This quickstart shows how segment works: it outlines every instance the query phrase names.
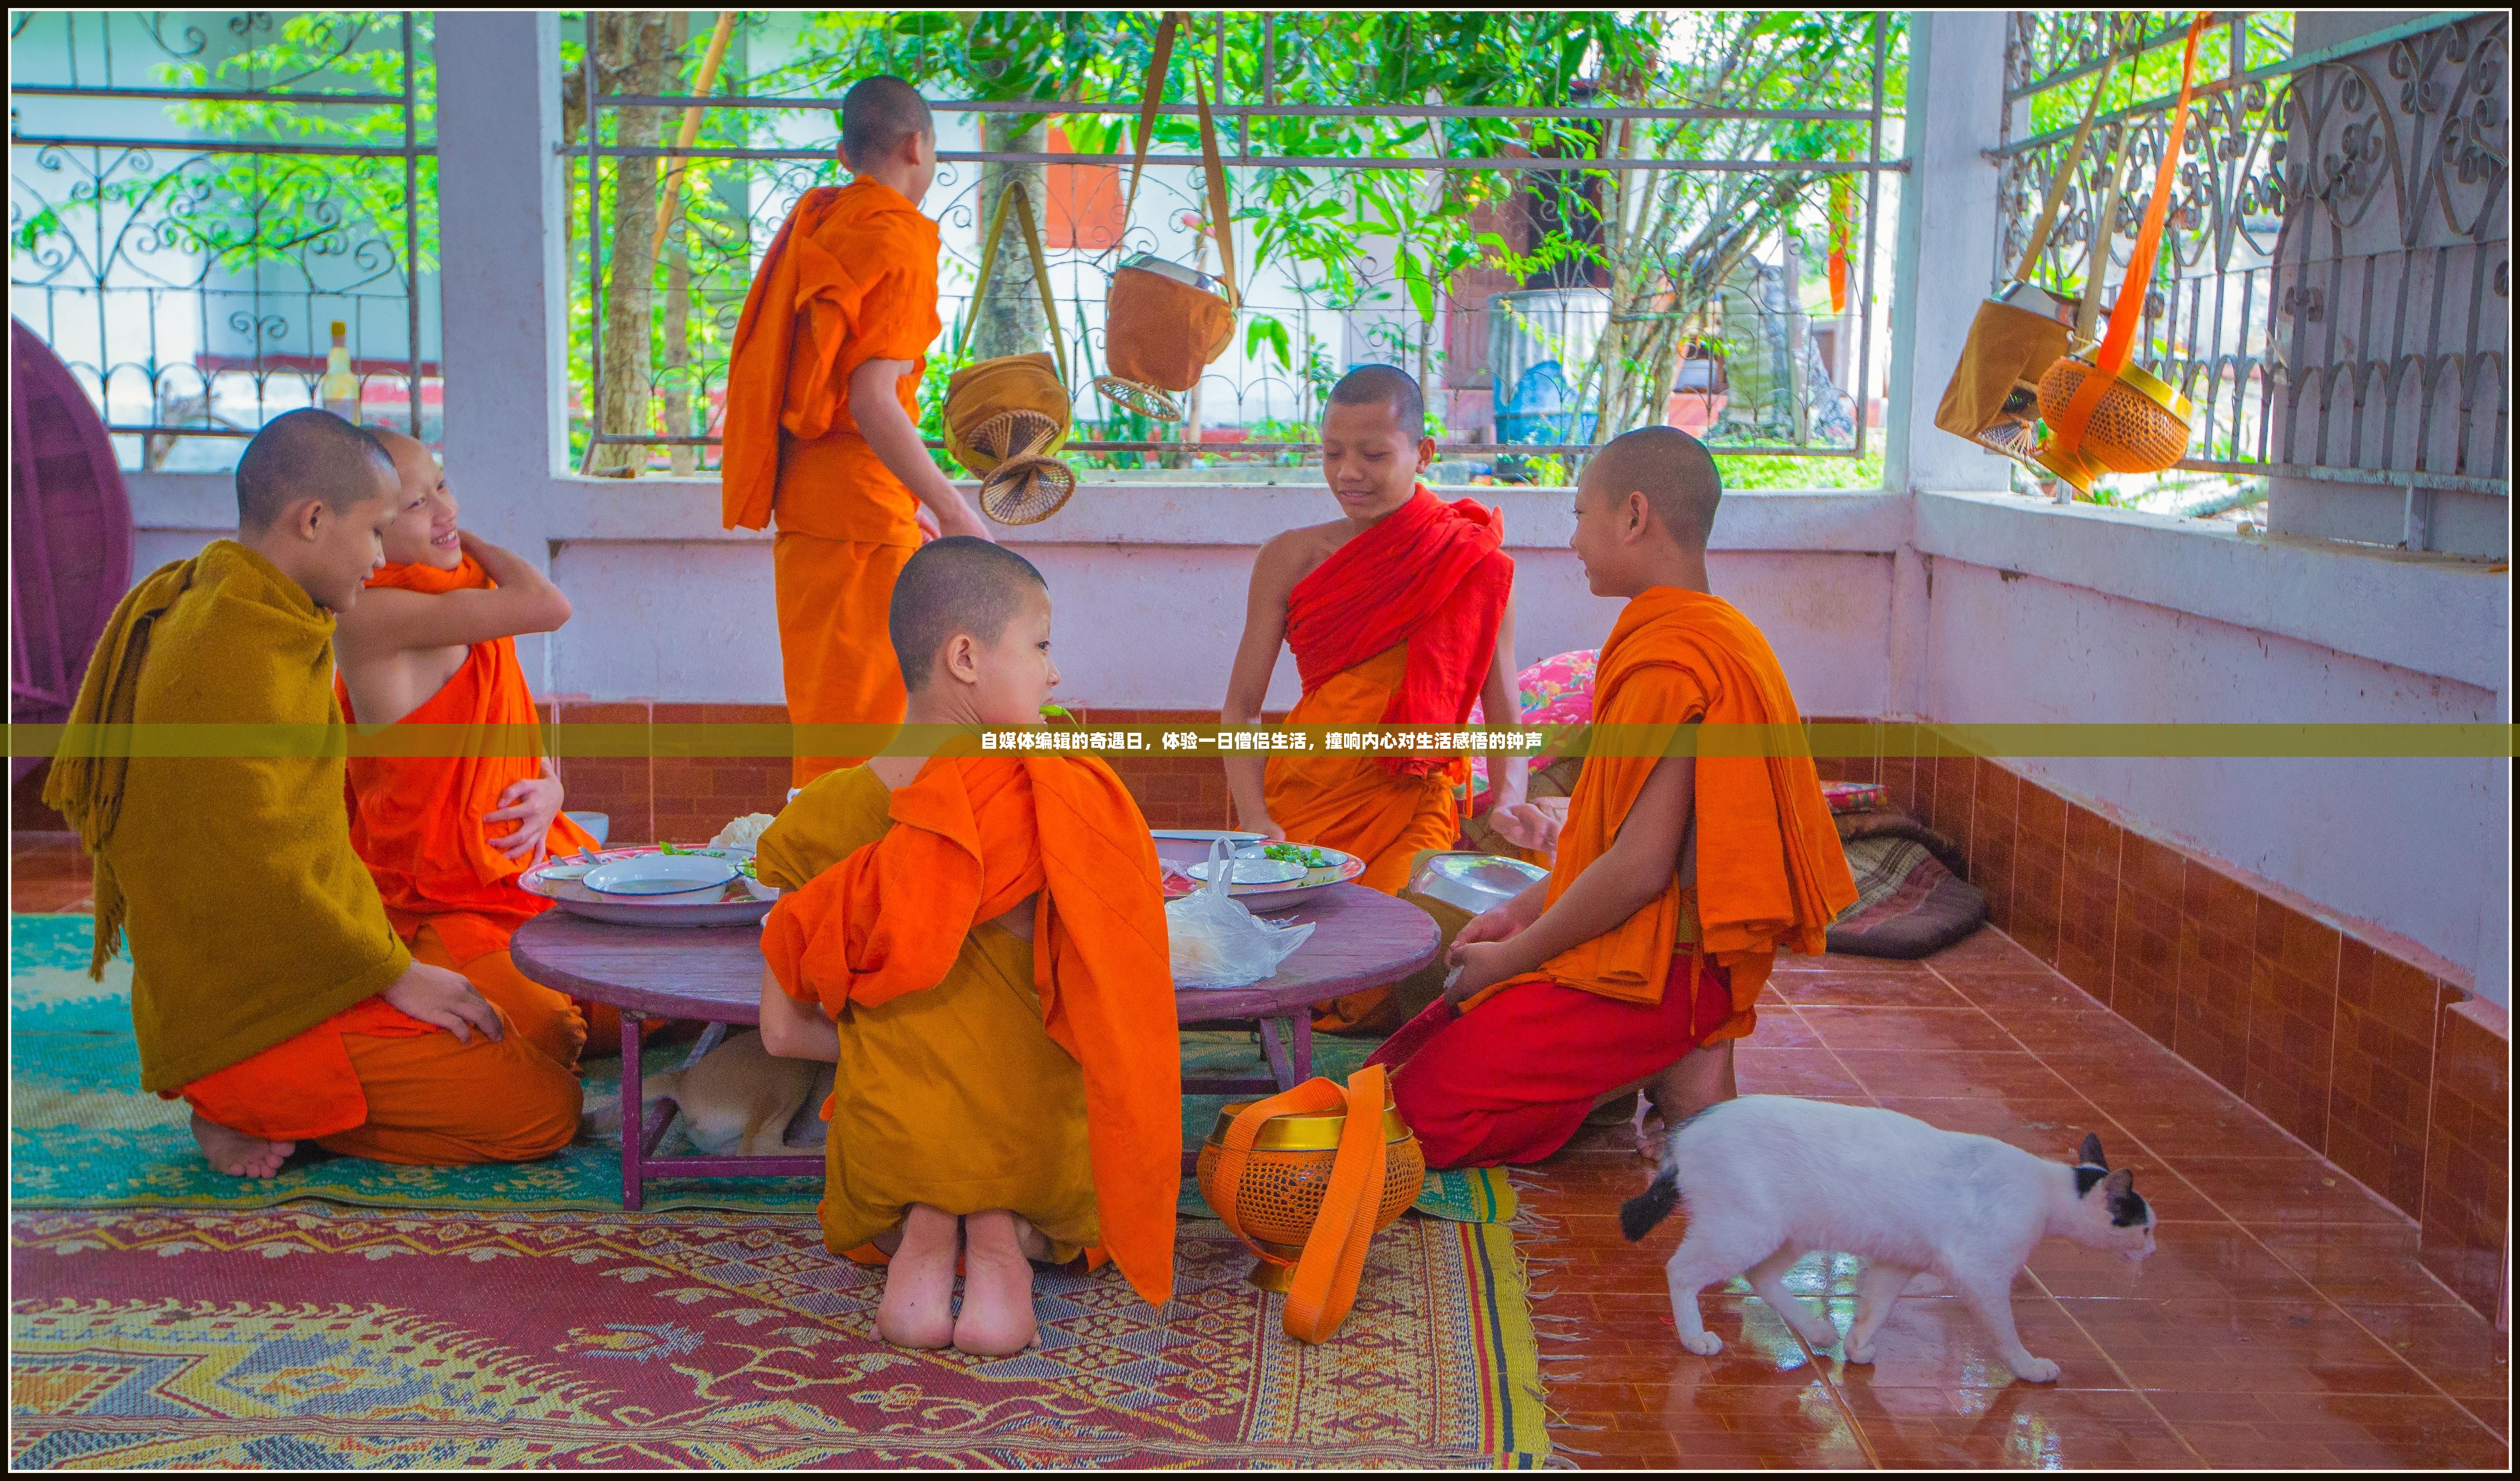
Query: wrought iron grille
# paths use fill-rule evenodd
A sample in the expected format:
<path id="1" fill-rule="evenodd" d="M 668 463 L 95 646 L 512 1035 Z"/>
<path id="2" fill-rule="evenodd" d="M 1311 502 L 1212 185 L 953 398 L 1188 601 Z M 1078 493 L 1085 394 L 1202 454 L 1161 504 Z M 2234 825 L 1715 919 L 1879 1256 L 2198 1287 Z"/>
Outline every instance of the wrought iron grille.
<path id="1" fill-rule="evenodd" d="M 429 13 L 18 12 L 11 14 L 12 182 L 9 224 L 11 311 L 46 337 L 95 398 L 127 467 L 224 467 L 269 417 L 315 402 L 331 345 L 330 323 L 345 324 L 361 417 L 435 441 L 434 167 Z"/>
<path id="2" fill-rule="evenodd" d="M 2297 55 L 2288 13 L 2220 13 L 2205 43 L 2157 277 L 2144 303 L 2136 358 L 2191 398 L 2192 435 L 2184 471 L 2509 495 L 2508 14 L 2443 13 L 2413 18 L 2335 45 Z M 2134 242 L 2168 132 L 2185 25 L 2145 21 L 2147 32 L 2125 47 L 2089 154 L 2069 185 L 2064 213 L 2032 276 L 2070 299 L 2094 271 L 2118 275 Z M 2008 35 L 1998 281 L 2008 278 L 2068 147 L 2122 13 L 2012 12 Z M 2098 220 L 2114 173 L 2120 180 L 2114 212 Z"/>
<path id="3" fill-rule="evenodd" d="M 1138 101 L 930 100 L 949 135 L 923 210 L 943 227 L 941 337 L 920 403 L 932 409 L 965 349 L 953 339 L 977 279 L 980 229 L 1003 166 L 1043 166 L 1056 176 L 1048 216 L 1076 211 L 1046 253 L 1076 394 L 1070 455 L 1087 467 L 1303 462 L 1326 388 L 1353 362 L 1383 359 L 1420 374 L 1445 458 L 1582 454 L 1619 429 L 1671 416 L 1728 453 L 1861 459 L 1876 449 L 1878 397 L 1875 223 L 1884 217 L 1883 182 L 1903 166 L 1884 153 L 1904 34 L 1893 17 L 1864 22 L 1848 63 L 1810 107 L 1652 94 L 1622 107 L 1590 98 L 1532 108 L 1425 103 L 1372 107 L 1291 82 L 1292 22 L 1280 16 L 1197 20 L 1176 53 L 1153 150 L 1131 220 L 1091 222 L 1079 201 L 1101 188 L 1115 217 Z M 727 353 L 754 265 L 805 190 L 845 180 L 832 152 L 840 94 L 866 72 L 777 56 L 779 22 L 746 14 L 738 34 L 752 66 L 730 64 L 714 93 L 690 92 L 699 29 L 680 43 L 671 88 L 634 90 L 580 42 L 566 86 L 576 404 L 602 406 L 622 359 L 604 344 L 621 253 L 620 174 L 627 160 L 688 161 L 689 181 L 647 287 L 659 330 L 633 426 L 582 417 L 572 433 L 582 469 L 614 472 L 709 467 L 719 440 Z M 1613 290 L 1545 281 L 1567 266 L 1508 276 L 1470 256 L 1433 275 L 1391 239 L 1331 259 L 1297 248 L 1307 212 L 1357 208 L 1346 178 L 1361 172 L 1475 202 L 1488 220 L 1528 205 L 1535 180 L 1620 191 L 1631 209 L 1721 214 L 1724 200 L 1783 199 L 1757 239 L 1724 243 L 1717 282 L 1698 281 L 1688 303 L 1671 292 L 1617 321 L 1685 320 L 1642 415 L 1604 427 L 1586 404 L 1605 371 L 1573 363 L 1613 320 Z M 1192 394 L 1189 419 L 1168 428 L 1102 402 L 1087 385 L 1102 366 L 1102 302 L 1109 269 L 1137 250 L 1215 271 L 1190 98 L 1195 69 L 1214 100 L 1246 289 L 1234 342 Z M 1449 151 L 1447 124 L 1471 117 L 1592 130 L 1600 150 L 1571 158 Z M 1362 116 L 1414 121 L 1417 144 L 1402 155 L 1270 150 L 1303 124 Z M 1074 137 L 1018 150 L 955 148 L 954 119 L 1040 118 Z M 1842 144 L 1802 158 L 1779 154 L 1775 142 L 1794 129 L 1837 131 Z M 1814 308 L 1831 245 L 1843 257 L 1844 312 Z M 1522 380 L 1491 386 L 1491 340 L 1511 350 Z M 621 121 L 644 111 L 647 143 L 622 143 Z M 1712 137 L 1740 148 L 1708 154 L 1669 146 Z M 1536 226 L 1525 260 L 1547 255 L 1548 230 Z M 1735 40 L 1761 23 L 1753 14 L 1729 22 Z M 698 116 L 698 139 L 683 145 L 675 126 Z M 1704 263 L 1656 265 L 1680 282 Z M 1011 227 L 1001 254 L 1022 259 Z M 932 410 L 928 444 L 943 446 Z"/>

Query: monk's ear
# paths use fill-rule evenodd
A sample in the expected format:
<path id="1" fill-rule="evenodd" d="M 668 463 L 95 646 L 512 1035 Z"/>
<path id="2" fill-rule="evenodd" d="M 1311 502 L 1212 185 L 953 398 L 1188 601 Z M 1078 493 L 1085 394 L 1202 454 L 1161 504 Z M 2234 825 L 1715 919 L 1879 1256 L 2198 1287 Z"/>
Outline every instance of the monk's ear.
<path id="1" fill-rule="evenodd" d="M 842 170 L 855 174 L 856 168 L 850 159 L 845 143 L 835 143 L 835 155 L 837 162 Z"/>
<path id="2" fill-rule="evenodd" d="M 1431 467 L 1437 453 L 1437 445 L 1433 437 L 1421 436 L 1418 443 L 1417 462 L 1418 471 L 1422 474 Z"/>
<path id="3" fill-rule="evenodd" d="M 975 682 L 977 678 L 977 642 L 969 633 L 958 632 L 948 637 L 937 651 L 932 672 L 967 683 Z"/>
<path id="4" fill-rule="evenodd" d="M 1618 503 L 1622 538 L 1632 539 L 1641 538 L 1651 524 L 1651 505 L 1642 490 L 1630 490 Z"/>

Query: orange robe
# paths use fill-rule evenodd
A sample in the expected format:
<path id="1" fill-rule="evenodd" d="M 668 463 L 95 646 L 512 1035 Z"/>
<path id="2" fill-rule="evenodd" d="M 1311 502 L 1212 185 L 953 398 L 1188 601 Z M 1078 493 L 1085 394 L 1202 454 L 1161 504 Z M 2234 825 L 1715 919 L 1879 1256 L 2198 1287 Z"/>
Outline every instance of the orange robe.
<path id="1" fill-rule="evenodd" d="M 1778 754 L 1697 757 L 1692 810 L 1697 878 L 1685 887 L 1675 874 L 1657 897 L 1617 926 L 1472 998 L 1458 1014 L 1440 1000 L 1389 1040 L 1371 1061 L 1397 1065 L 1392 1094 L 1435 1167 L 1535 1162 L 1564 1145 L 1599 1095 L 1664 1068 L 1694 1049 L 1752 1032 L 1756 1003 L 1779 945 L 1812 955 L 1824 951 L 1827 923 L 1856 894 L 1783 673 L 1760 631 L 1729 604 L 1703 593 L 1657 587 L 1630 602 L 1601 651 L 1597 681 L 1596 742 L 1575 788 L 1548 887 L 1549 905 L 1607 852 L 1674 732 L 1685 723 L 1766 727 Z"/>
<path id="2" fill-rule="evenodd" d="M 1158 869 L 1143 815 L 1108 767 L 1092 758 L 938 756 L 909 785 L 890 793 L 863 768 L 823 778 L 800 796 L 761 839 L 761 876 L 789 890 L 764 924 L 762 950 L 783 989 L 821 1008 L 836 1022 L 841 1055 L 831 1101 L 824 1218 L 827 1244 L 844 1254 L 868 1243 L 918 1202 L 960 1214 L 1006 1207 L 1036 1225 L 1062 1256 L 1099 1244 L 1148 1302 L 1170 1298 L 1181 1153 L 1179 1040 Z M 993 921 L 1033 895 L 1029 943 Z"/>
<path id="3" fill-rule="evenodd" d="M 466 1044 L 382 1000 L 413 960 L 349 841 L 340 755 L 84 757 L 65 751 L 46 790 L 97 860 L 97 970 L 126 932 L 133 962 L 133 1016 L 144 1089 L 185 1099 L 207 1119 L 244 1133 L 401 1162 L 454 1163 L 539 1158 L 564 1146 L 576 1129 L 581 1095 L 575 1075 L 513 1028 L 498 1042 L 474 1032 Z M 115 610 L 73 710 L 72 723 L 270 725 L 317 730 L 344 723 L 333 687 L 333 622 L 295 582 L 251 548 L 224 539 L 143 579 Z"/>
<path id="4" fill-rule="evenodd" d="M 897 385 L 901 407 L 917 425 L 916 395 L 928 347 L 942 328 L 937 311 L 938 229 L 904 197 L 881 183 L 861 179 L 843 188 L 817 188 L 800 199 L 756 272 L 733 340 L 726 397 L 722 489 L 725 527 L 766 528 L 775 516 L 774 576 L 788 707 L 792 725 L 898 725 L 907 699 L 887 635 L 890 595 L 902 565 L 922 542 L 915 498 L 867 444 L 848 406 L 848 378 L 871 359 L 901 360 L 914 366 Z M 793 767 L 794 785 L 863 759 L 799 755 Z"/>
<path id="5" fill-rule="evenodd" d="M 619 1011 L 603 1005 L 582 1005 L 518 973 L 508 950 L 515 927 L 549 908 L 550 902 L 518 889 L 513 881 L 533 860 L 518 862 L 490 846 L 491 828 L 481 822 L 511 785 L 541 775 L 540 754 L 501 754 L 540 722 L 511 637 L 472 644 L 463 664 L 438 691 L 395 724 L 507 728 L 489 735 L 475 752 L 458 755 L 351 757 L 347 765 L 351 843 L 374 877 L 391 923 L 419 961 L 459 971 L 509 1013 L 530 1040 L 562 1064 L 574 1065 L 591 1033 L 598 1050 L 619 1043 Z M 493 585 L 481 565 L 469 555 L 452 570 L 426 565 L 387 565 L 365 584 L 433 595 Z M 555 818 L 545 837 L 548 851 L 563 856 L 595 845 L 591 834 L 564 816 Z M 337 675 L 336 688 L 346 717 L 356 724 L 346 686 Z"/>
<path id="6" fill-rule="evenodd" d="M 1697 875 L 1687 903 L 1677 875 L 1654 900 L 1611 931 L 1563 951 L 1537 971 L 1497 985 L 1490 994 L 1545 979 L 1626 1003 L 1660 1003 L 1688 905 L 1693 903 L 1698 950 L 1729 976 L 1735 1013 L 1705 1042 L 1746 1035 L 1755 1023 L 1753 1009 L 1779 946 L 1812 956 L 1824 952 L 1827 925 L 1857 895 L 1783 671 L 1760 630 L 1731 605 L 1709 594 L 1656 587 L 1629 602 L 1601 651 L 1596 684 L 1595 724 L 1651 737 L 1689 723 L 1771 727 L 1772 755 L 1701 755 L 1695 762 L 1692 813 Z M 1596 753 L 1587 756 L 1558 843 L 1546 900 L 1552 906 L 1579 875 L 1606 852 L 1660 756 Z"/>
<path id="7" fill-rule="evenodd" d="M 1513 563 L 1502 551 L 1502 521 L 1495 511 L 1467 500 L 1446 505 L 1421 485 L 1409 503 L 1334 552 L 1289 593 L 1286 632 L 1304 691 L 1288 717 L 1290 725 L 1459 726 L 1464 723 L 1493 665 L 1496 640 L 1511 587 Z M 1458 792 L 1469 780 L 1466 758 L 1380 757 L 1314 753 L 1271 756 L 1264 776 L 1269 812 L 1291 841 L 1337 849 L 1367 862 L 1360 883 L 1395 895 L 1405 887 L 1418 853 L 1453 847 L 1462 822 Z M 1322 1004 L 1315 1027 L 1332 1031 L 1372 1025 L 1391 1005 L 1392 989 L 1384 985 Z"/>

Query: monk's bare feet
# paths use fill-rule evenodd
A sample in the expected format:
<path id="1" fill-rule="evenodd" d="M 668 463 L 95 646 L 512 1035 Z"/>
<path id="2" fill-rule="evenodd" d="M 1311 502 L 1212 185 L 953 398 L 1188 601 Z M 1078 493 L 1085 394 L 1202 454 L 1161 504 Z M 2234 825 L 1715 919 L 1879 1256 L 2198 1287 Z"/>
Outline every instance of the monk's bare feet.
<path id="1" fill-rule="evenodd" d="M 962 1309 L 953 1325 L 952 1344 L 963 1353 L 983 1356 L 1011 1356 L 1028 1349 L 1037 1340 L 1037 1322 L 1033 1308 L 1032 1268 L 1022 1249 L 1018 1220 L 1009 1211 L 996 1210 L 965 1218 L 965 1291 Z"/>
<path id="2" fill-rule="evenodd" d="M 917 1349 L 940 1349 L 952 1343 L 955 1333 L 952 1301 L 959 1242 L 959 1220 L 933 1206 L 913 1204 L 906 1214 L 897 1247 L 891 1253 L 877 1318 L 878 1333 L 890 1344 Z"/>
<path id="3" fill-rule="evenodd" d="M 191 1117 L 191 1129 L 205 1159 L 216 1169 L 232 1176 L 259 1179 L 275 1177 L 296 1144 L 291 1142 L 276 1142 L 250 1136 L 208 1120 L 196 1111 Z"/>

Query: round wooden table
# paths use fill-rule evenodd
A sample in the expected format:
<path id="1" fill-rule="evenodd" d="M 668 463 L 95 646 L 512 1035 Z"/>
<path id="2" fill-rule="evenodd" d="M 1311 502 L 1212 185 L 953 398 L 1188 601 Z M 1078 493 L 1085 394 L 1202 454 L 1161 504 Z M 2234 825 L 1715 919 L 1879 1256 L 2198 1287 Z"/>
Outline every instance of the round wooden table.
<path id="1" fill-rule="evenodd" d="M 623 1070 L 621 1081 L 623 1207 L 640 1208 L 644 1181 L 666 1176 L 819 1176 L 824 1166 L 821 1156 L 659 1156 L 652 1155 L 676 1113 L 669 1103 L 652 1117 L 642 1115 L 641 1022 L 648 1018 L 698 1019 L 715 1025 L 692 1053 L 695 1059 L 722 1038 L 725 1025 L 757 1025 L 761 976 L 760 928 L 752 925 L 667 929 L 597 922 L 555 909 L 524 922 L 513 936 L 515 965 L 528 978 L 580 999 L 611 1005 L 621 1010 Z M 1351 882 L 1324 890 L 1317 900 L 1268 918 L 1318 927 L 1276 976 L 1247 988 L 1176 992 L 1179 1023 L 1257 1020 L 1271 1078 L 1185 1081 L 1186 1094 L 1228 1094 L 1288 1090 L 1311 1075 L 1310 1006 L 1347 993 L 1394 981 L 1427 965 L 1440 949 L 1440 927 L 1418 907 Z"/>

